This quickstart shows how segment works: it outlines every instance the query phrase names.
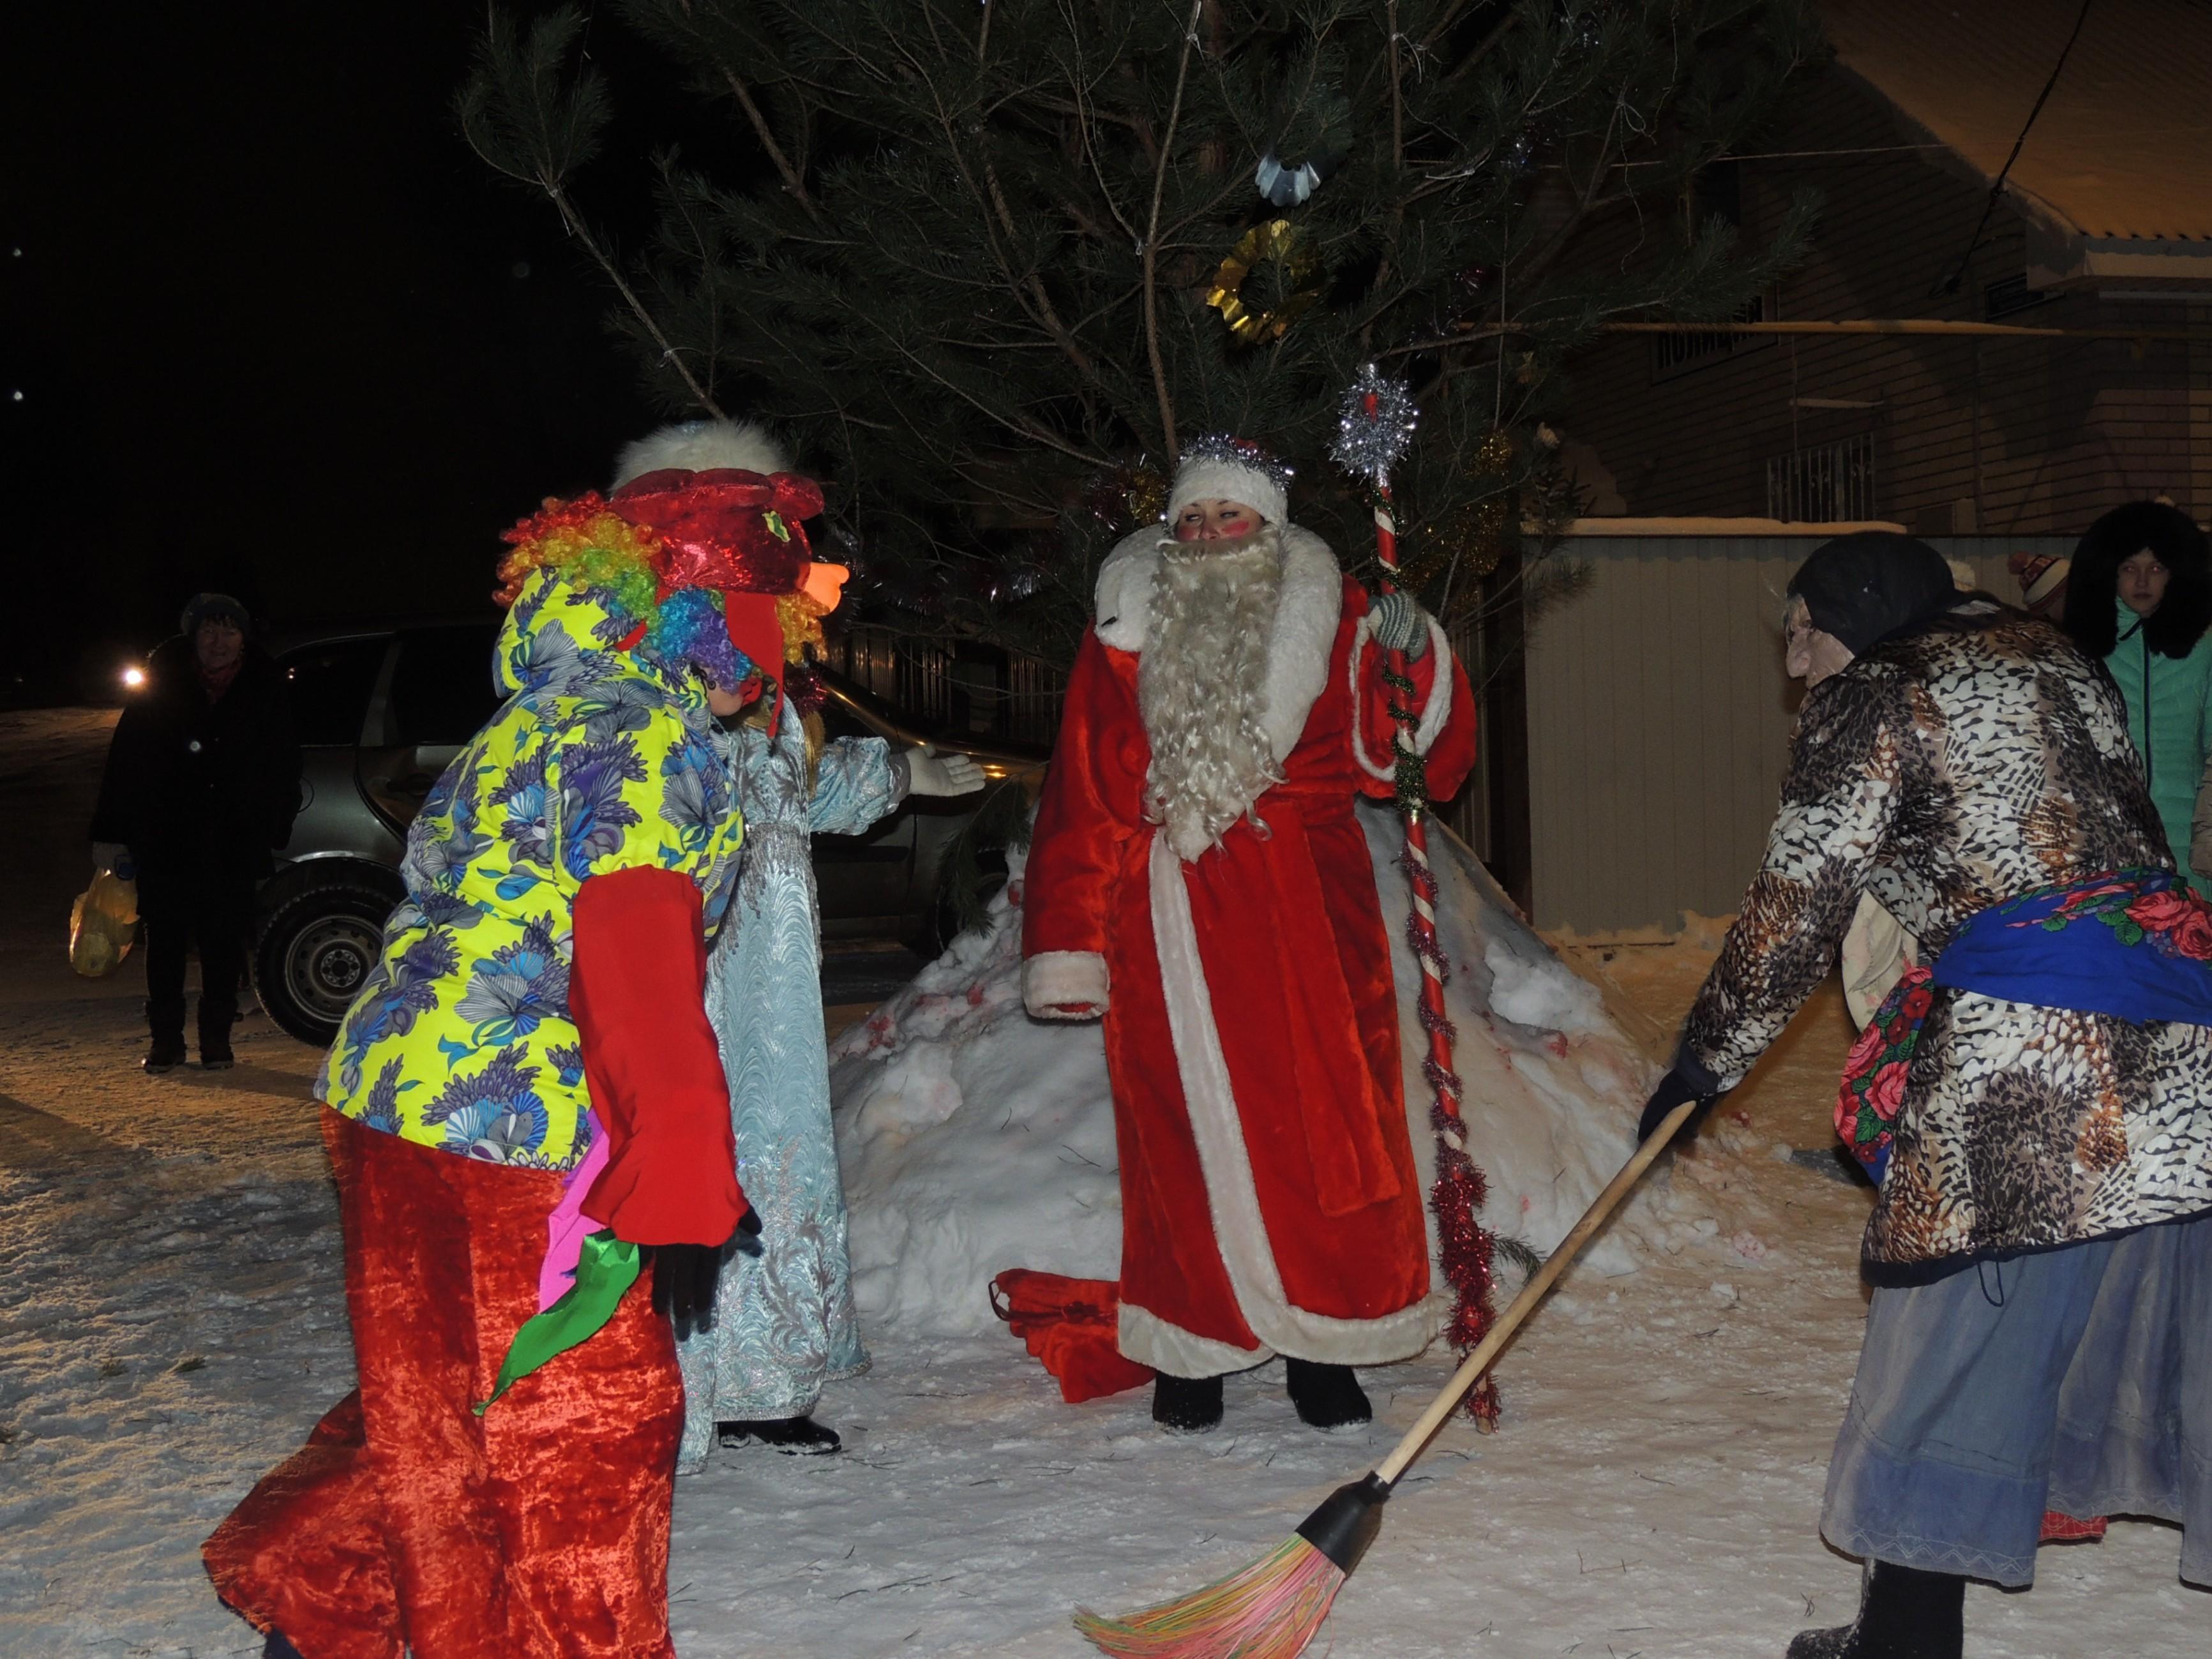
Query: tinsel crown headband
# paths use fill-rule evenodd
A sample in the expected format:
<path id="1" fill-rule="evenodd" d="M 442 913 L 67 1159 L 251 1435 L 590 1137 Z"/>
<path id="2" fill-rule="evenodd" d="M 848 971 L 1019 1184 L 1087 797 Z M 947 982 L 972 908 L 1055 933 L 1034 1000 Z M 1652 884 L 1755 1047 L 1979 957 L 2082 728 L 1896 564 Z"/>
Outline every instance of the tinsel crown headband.
<path id="1" fill-rule="evenodd" d="M 1197 501 L 1214 499 L 1237 501 L 1254 509 L 1270 523 L 1279 526 L 1287 521 L 1287 493 L 1293 469 L 1256 443 L 1222 433 L 1210 433 L 1195 438 L 1184 447 L 1164 515 L 1170 524 L 1185 507 Z"/>

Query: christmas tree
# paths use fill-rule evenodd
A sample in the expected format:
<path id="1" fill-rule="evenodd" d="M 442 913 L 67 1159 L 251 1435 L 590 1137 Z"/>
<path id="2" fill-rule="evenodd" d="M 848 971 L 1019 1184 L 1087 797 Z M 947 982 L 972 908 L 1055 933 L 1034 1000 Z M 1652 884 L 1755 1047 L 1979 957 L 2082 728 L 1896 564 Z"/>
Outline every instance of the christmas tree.
<path id="1" fill-rule="evenodd" d="M 1072 655 L 1097 558 L 1157 507 L 1181 444 L 1209 429 L 1261 440 L 1298 468 L 1294 510 L 1354 562 L 1372 546 L 1361 489 L 1326 462 L 1340 390 L 1367 360 L 1408 379 L 1422 414 L 1395 484 L 1408 581 L 1450 621 L 1522 604 L 1545 580 L 1544 531 L 1576 511 L 1546 420 L 1573 354 L 1606 320 L 1725 319 L 1756 295 L 1802 244 L 1808 203 L 1759 248 L 1698 208 L 1700 178 L 1771 112 L 1789 77 L 1820 50 L 1804 0 L 620 0 L 620 18 L 670 56 L 740 142 L 717 175 L 659 156 L 659 222 L 649 246 L 626 255 L 610 247 L 589 204 L 618 85 L 583 58 L 574 7 L 492 23 L 459 107 L 469 141 L 492 167 L 548 198 L 618 292 L 617 318 L 672 411 L 756 413 L 787 432 L 831 495 L 829 538 L 857 567 L 861 601 L 921 626 Z"/>

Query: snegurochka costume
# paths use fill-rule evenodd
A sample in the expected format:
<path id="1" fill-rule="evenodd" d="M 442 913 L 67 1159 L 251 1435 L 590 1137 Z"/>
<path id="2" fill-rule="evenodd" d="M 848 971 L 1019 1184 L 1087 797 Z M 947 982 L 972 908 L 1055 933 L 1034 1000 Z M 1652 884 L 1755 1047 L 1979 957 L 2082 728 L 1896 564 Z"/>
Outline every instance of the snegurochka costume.
<path id="1" fill-rule="evenodd" d="M 732 690 L 819 631 L 802 520 L 821 508 L 817 487 L 792 475 L 672 469 L 546 509 L 509 532 L 495 676 L 508 701 L 441 777 L 408 837 L 404 900 L 388 921 L 381 959 L 343 1023 L 318 1090 L 340 1197 L 359 1389 L 323 1419 L 304 1449 L 262 1481 L 206 1544 L 207 1565 L 226 1601 L 313 1659 L 517 1659 L 518 1656 L 669 1656 L 666 1572 L 672 1484 L 684 1403 L 670 1325 L 632 1284 L 644 1246 L 670 1261 L 711 1261 L 745 1219 L 722 1066 L 703 1006 L 707 940 L 729 901 L 742 837 L 730 747 L 709 711 L 702 679 Z"/>

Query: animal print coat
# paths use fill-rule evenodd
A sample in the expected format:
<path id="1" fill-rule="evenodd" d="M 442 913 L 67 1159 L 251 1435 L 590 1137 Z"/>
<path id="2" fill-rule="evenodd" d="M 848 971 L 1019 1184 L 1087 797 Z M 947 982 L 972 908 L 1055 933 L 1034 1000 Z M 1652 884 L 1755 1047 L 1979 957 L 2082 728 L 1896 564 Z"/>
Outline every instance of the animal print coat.
<path id="1" fill-rule="evenodd" d="M 1738 1084 L 1828 971 L 1863 891 L 1873 894 L 1937 957 L 1964 920 L 1991 903 L 2128 865 L 2174 867 L 2110 677 L 2051 626 L 1983 601 L 1948 613 L 1923 631 L 1874 647 L 1806 696 L 1765 860 L 1684 1026 L 1684 1055 L 1724 1088 Z M 2212 1209 L 2212 1027 L 2124 1020 L 1940 988 L 1912 1061 L 1887 1171 L 1863 1246 L 1868 1275 L 1881 1283 L 1926 1279 L 1965 1259 L 2043 1249 Z"/>

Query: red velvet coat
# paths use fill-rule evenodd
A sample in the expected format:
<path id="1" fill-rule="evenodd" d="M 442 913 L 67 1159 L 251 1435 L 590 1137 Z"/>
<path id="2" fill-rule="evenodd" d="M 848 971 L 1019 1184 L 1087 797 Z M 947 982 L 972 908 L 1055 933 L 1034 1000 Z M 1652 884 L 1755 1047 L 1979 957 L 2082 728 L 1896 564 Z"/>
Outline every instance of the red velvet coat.
<path id="1" fill-rule="evenodd" d="M 1311 1360 L 1370 1364 L 1410 1357 L 1437 1331 L 1420 1192 L 1403 1105 L 1397 1010 L 1385 916 L 1403 911 L 1404 892 L 1379 896 L 1354 799 L 1393 792 L 1354 761 L 1355 718 L 1368 755 L 1388 763 L 1389 730 L 1376 651 L 1364 643 L 1367 599 L 1317 538 L 1286 532 L 1285 587 L 1271 644 L 1268 726 L 1286 777 L 1255 803 L 1265 832 L 1242 820 L 1194 864 L 1178 860 L 1142 810 L 1150 750 L 1136 696 L 1155 538 L 1131 538 L 1101 572 L 1098 619 L 1080 649 L 1026 867 L 1024 994 L 1032 1013 L 1059 1018 L 1101 1010 L 1115 1106 L 1124 1221 L 1120 1346 L 1129 1358 L 1175 1375 L 1200 1377 L 1257 1364 L 1274 1351 Z M 1468 684 L 1437 633 L 1415 671 L 1433 793 L 1455 792 L 1474 762 L 1475 720 Z"/>

